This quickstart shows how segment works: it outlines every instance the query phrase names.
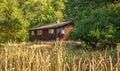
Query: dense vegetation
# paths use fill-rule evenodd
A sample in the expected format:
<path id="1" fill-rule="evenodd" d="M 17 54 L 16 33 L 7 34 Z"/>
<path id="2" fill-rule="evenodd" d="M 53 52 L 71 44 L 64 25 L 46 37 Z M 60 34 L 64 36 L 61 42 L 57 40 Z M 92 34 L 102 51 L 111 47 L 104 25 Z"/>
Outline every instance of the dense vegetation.
<path id="1" fill-rule="evenodd" d="M 60 19 L 62 21 L 70 20 L 74 22 L 75 24 L 75 28 L 72 32 L 72 38 L 75 39 L 80 39 L 84 41 L 89 45 L 93 47 L 106 47 L 107 45 L 110 47 L 116 43 L 116 42 L 120 42 L 120 36 L 119 38 L 120 32 L 120 9 L 120 0 L 0 0 L 0 42 L 4 42 L 12 40 L 20 41 L 24 41 L 28 40 L 28 30 L 30 27 L 42 24 L 48 23 L 52 23 L 56 21 L 56 19 Z"/>
<path id="2" fill-rule="evenodd" d="M 0 0 L 0 71 L 120 71 L 120 44 L 117 48 L 117 50 L 112 48 L 108 50 L 98 50 L 94 51 L 94 50 L 90 48 L 98 48 L 103 49 L 106 47 L 115 47 L 113 46 L 117 44 L 116 43 L 120 42 L 120 0 Z M 28 34 L 29 28 L 39 25 L 48 23 L 52 23 L 56 21 L 58 19 L 60 19 L 60 21 L 66 21 L 70 20 L 74 22 L 75 23 L 75 27 L 74 28 L 71 32 L 71 39 L 76 40 L 80 40 L 84 42 L 77 43 L 73 41 L 72 43 L 66 42 L 61 42 L 57 41 L 55 42 L 31 42 L 21 42 L 24 41 L 28 41 L 29 36 Z"/>
<path id="3" fill-rule="evenodd" d="M 28 30 L 30 27 L 46 23 L 50 23 L 54 22 L 58 17 L 62 22 L 63 18 L 63 12 L 62 12 L 65 8 L 64 2 L 65 4 L 66 0 L 0 0 L 0 42 L 5 42 L 11 40 L 22 41 L 26 41 L 28 38 Z"/>
<path id="4" fill-rule="evenodd" d="M 74 30 L 72 32 L 73 38 L 76 39 L 80 39 L 84 41 L 89 45 L 96 48 L 97 46 L 97 48 L 102 47 L 106 47 L 108 45 L 110 47 L 114 46 L 116 42 L 120 42 L 120 21 L 119 23 L 120 17 L 120 1 L 118 0 L 79 0 L 81 1 L 77 0 L 67 0 L 69 1 L 65 4 L 67 5 L 66 7 L 70 10 L 66 10 L 66 12 L 64 13 L 66 13 L 65 17 L 66 19 L 69 15 L 70 17 L 70 19 L 74 21 L 76 25 Z"/>

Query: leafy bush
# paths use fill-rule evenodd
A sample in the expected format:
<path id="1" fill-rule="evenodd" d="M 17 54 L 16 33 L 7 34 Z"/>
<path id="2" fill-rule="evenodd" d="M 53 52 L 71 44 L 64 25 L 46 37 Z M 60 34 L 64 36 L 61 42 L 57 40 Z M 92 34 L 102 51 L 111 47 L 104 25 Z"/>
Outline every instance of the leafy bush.
<path id="1" fill-rule="evenodd" d="M 117 56 L 117 50 L 116 49 L 112 49 L 108 52 L 110 56 L 117 57 L 116 54 Z"/>
<path id="2" fill-rule="evenodd" d="M 117 36 L 120 35 L 119 31 L 120 25 L 118 23 L 120 19 L 120 16 L 118 12 L 120 12 L 119 7 L 120 9 L 120 4 L 117 5 L 109 5 L 106 7 L 104 7 L 92 10 L 87 16 L 81 19 L 80 17 L 80 19 L 78 18 L 79 19 L 76 23 L 75 29 L 72 31 L 72 35 L 74 36 L 71 36 L 75 39 L 80 39 L 86 42 L 86 44 L 90 45 L 91 46 L 96 49 L 101 48 L 99 49 L 103 49 L 107 47 L 107 46 L 111 47 L 117 42 L 119 42 L 120 38 L 120 37 Z"/>

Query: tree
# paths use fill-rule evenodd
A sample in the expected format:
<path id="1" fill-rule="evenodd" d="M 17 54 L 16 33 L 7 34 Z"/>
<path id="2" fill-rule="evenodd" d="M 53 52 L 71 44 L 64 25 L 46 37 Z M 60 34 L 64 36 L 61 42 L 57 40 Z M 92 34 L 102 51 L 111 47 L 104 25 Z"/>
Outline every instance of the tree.
<path id="1" fill-rule="evenodd" d="M 11 40 L 21 41 L 25 41 L 28 40 L 28 31 L 30 27 L 31 29 L 31 27 L 47 23 L 53 23 L 58 17 L 60 20 L 64 20 L 63 11 L 65 9 L 65 5 L 63 4 L 67 1 L 65 0 L 0 0 L 0 6 L 1 4 L 0 9 L 0 42 L 5 42 Z"/>
<path id="2" fill-rule="evenodd" d="M 115 3 L 113 4 L 118 3 L 120 2 L 120 0 L 67 0 L 69 1 L 65 2 L 66 8 L 64 12 L 65 20 L 71 20 L 76 22 L 77 20 L 81 20 L 80 19 L 85 17 L 89 15 L 90 11 L 101 7 L 106 6 L 109 4 Z"/>
<path id="3" fill-rule="evenodd" d="M 120 25 L 117 24 L 119 24 L 120 16 L 119 14 L 120 10 L 119 10 L 120 8 L 119 3 L 117 4 L 111 4 L 106 7 L 106 6 L 96 9 L 91 10 L 90 14 L 87 14 L 89 15 L 77 21 L 76 27 L 75 28 L 72 34 L 73 34 L 74 39 L 80 39 L 84 41 L 89 45 L 93 47 L 98 48 L 98 47 L 103 48 L 107 46 L 108 44 L 110 47 L 114 44 L 120 39 L 120 36 L 118 39 L 117 36 L 120 35 L 119 31 L 120 29 Z"/>
<path id="4" fill-rule="evenodd" d="M 0 19 L 1 17 L 0 24 L 0 34 L 1 32 L 0 37 L 0 41 L 4 41 L 2 42 L 9 40 L 15 40 L 17 37 L 17 32 L 19 32 L 23 26 L 23 24 L 21 22 L 22 18 L 21 20 L 22 16 L 22 14 L 20 9 L 18 7 L 19 4 L 18 4 L 17 0 L 1 0 L 0 3 L 1 7 L 0 5 Z"/>

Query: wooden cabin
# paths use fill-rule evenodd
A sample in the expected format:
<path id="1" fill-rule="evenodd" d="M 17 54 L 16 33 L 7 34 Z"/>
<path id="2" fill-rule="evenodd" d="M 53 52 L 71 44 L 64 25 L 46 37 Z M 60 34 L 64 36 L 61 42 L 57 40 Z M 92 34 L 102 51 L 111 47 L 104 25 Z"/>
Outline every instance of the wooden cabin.
<path id="1" fill-rule="evenodd" d="M 47 41 L 62 40 L 67 40 L 68 39 L 70 30 L 73 29 L 74 24 L 72 22 L 68 21 L 66 22 L 60 22 L 62 23 L 58 22 L 57 22 L 53 24 L 46 24 L 38 26 L 37 26 L 30 28 L 29 33 L 30 37 L 30 41 L 38 40 L 43 41 Z"/>

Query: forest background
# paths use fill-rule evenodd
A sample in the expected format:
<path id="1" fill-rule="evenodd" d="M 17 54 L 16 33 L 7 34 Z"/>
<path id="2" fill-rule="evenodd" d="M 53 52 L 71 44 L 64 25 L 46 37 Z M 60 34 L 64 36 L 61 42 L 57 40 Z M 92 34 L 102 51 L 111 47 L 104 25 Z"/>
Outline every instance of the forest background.
<path id="1" fill-rule="evenodd" d="M 73 21 L 75 24 L 75 28 L 72 30 L 71 35 L 71 39 L 80 39 L 84 41 L 89 45 L 90 45 L 93 47 L 106 47 L 106 45 L 113 45 L 120 41 L 120 0 L 0 0 L 0 42 L 14 41 L 18 41 L 20 42 L 29 40 L 29 30 L 31 27 L 43 24 L 49 23 L 53 23 L 57 20 L 55 19 L 60 19 L 60 21 Z"/>

